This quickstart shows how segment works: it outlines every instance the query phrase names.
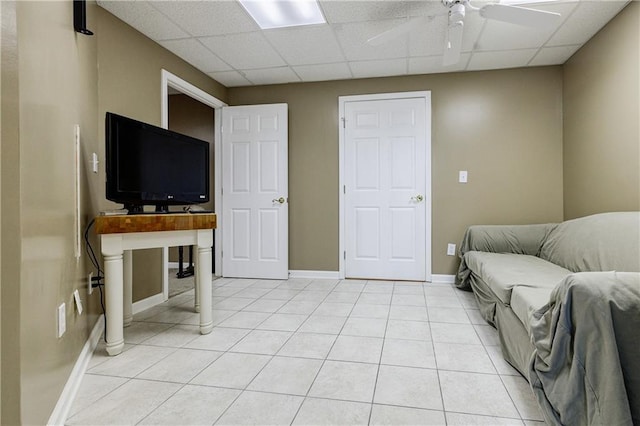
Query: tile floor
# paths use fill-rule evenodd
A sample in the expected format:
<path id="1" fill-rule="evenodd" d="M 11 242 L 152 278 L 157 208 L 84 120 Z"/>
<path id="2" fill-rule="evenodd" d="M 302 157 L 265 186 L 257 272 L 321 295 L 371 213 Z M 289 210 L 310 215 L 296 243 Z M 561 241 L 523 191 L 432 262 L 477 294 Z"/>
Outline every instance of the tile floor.
<path id="1" fill-rule="evenodd" d="M 125 351 L 117 357 L 108 357 L 102 342 L 93 355 L 66 424 L 123 424 L 190 425 L 211 424 L 310 425 L 384 425 L 420 424 L 545 425 L 526 381 L 501 358 L 496 331 L 481 319 L 473 295 L 444 284 L 372 281 L 291 279 L 286 281 L 219 279 L 213 282 L 214 329 L 210 335 L 198 334 L 199 315 L 193 312 L 193 290 L 134 316 L 134 323 L 125 330 Z"/>

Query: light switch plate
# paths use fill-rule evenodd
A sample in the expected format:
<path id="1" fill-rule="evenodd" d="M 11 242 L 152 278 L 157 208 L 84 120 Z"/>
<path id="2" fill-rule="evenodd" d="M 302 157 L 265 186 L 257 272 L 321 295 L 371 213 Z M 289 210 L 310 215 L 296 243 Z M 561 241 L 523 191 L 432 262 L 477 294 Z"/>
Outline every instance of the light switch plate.
<path id="1" fill-rule="evenodd" d="M 58 327 L 57 332 L 58 332 L 57 336 L 58 338 L 62 337 L 66 330 L 66 305 L 67 304 L 63 303 L 57 307 L 57 323 Z"/>
<path id="2" fill-rule="evenodd" d="M 79 292 L 76 288 L 73 293 L 75 303 L 78 314 L 81 315 L 83 311 L 83 307 Z"/>
<path id="3" fill-rule="evenodd" d="M 467 183 L 468 177 L 468 172 L 466 171 L 459 171 L 459 183 Z"/>
<path id="4" fill-rule="evenodd" d="M 452 256 L 454 256 L 456 251 L 456 244 L 450 243 L 449 243 L 447 249 L 447 255 Z"/>

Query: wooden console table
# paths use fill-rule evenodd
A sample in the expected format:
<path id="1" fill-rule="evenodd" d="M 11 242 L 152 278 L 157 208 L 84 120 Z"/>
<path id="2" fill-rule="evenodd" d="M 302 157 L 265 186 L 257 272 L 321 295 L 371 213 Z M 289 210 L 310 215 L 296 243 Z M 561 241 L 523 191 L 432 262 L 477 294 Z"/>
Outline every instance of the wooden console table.
<path id="1" fill-rule="evenodd" d="M 212 213 L 200 214 L 157 214 L 100 216 L 95 219 L 96 233 L 100 235 L 102 252 L 104 259 L 106 306 L 106 349 L 109 355 L 119 355 L 124 347 L 123 328 L 132 322 L 132 250 L 184 245 L 197 245 L 196 266 L 196 311 L 200 310 L 200 334 L 209 334 L 213 327 L 212 315 L 211 264 L 211 248 L 213 244 L 213 234 L 212 229 L 216 229 L 216 215 Z"/>

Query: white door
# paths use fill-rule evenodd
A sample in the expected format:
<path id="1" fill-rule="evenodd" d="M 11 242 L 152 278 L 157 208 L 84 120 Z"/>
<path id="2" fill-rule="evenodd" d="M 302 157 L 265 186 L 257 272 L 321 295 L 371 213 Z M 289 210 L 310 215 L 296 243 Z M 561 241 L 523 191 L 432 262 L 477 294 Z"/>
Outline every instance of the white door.
<path id="1" fill-rule="evenodd" d="M 430 231 L 430 216 L 427 211 L 430 207 L 430 189 L 427 183 L 430 175 L 430 123 L 426 96 L 413 98 L 351 101 L 344 103 L 344 221 L 345 277 L 352 278 L 423 281 L 431 276 L 425 265 L 430 265 L 430 251 L 427 247 Z"/>
<path id="2" fill-rule="evenodd" d="M 222 108 L 222 220 L 220 226 L 223 235 L 222 274 L 227 277 L 287 279 L 288 275 L 288 133 L 287 104 L 226 107 Z"/>

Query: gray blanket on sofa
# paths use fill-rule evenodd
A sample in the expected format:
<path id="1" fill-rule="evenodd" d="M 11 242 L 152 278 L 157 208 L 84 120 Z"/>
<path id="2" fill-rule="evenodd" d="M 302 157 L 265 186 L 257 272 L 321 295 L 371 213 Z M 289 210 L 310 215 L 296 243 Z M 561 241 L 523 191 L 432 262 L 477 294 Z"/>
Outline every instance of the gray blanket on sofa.
<path id="1" fill-rule="evenodd" d="M 538 400 L 543 405 L 547 421 L 554 424 L 577 425 L 584 424 L 625 425 L 640 424 L 640 319 L 640 275 L 636 273 L 593 272 L 571 274 L 555 288 L 547 305 L 534 312 L 531 322 L 532 339 L 536 349 L 530 365 L 529 379 Z"/>

